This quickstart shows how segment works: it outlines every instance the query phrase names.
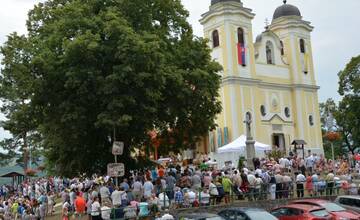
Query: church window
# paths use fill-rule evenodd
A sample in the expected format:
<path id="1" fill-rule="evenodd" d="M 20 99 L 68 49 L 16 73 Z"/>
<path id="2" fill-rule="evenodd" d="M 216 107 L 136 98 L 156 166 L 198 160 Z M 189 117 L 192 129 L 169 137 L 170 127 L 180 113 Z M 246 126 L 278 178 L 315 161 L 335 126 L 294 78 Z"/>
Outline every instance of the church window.
<path id="1" fill-rule="evenodd" d="M 285 107 L 284 113 L 285 111 L 285 115 L 288 119 L 290 116 L 290 111 L 289 107 Z"/>
<path id="2" fill-rule="evenodd" d="M 244 45 L 245 44 L 244 37 L 244 32 L 242 28 L 238 28 L 237 32 L 238 42 L 239 44 Z"/>
<path id="3" fill-rule="evenodd" d="M 273 45 L 271 41 L 267 41 L 266 46 L 266 56 L 267 64 L 275 64 L 274 57 L 274 49 Z"/>
<path id="4" fill-rule="evenodd" d="M 219 46 L 220 45 L 219 40 L 219 34 L 217 30 L 214 30 L 212 33 L 213 48 L 215 48 Z"/>
<path id="5" fill-rule="evenodd" d="M 313 126 L 314 124 L 314 120 L 312 115 L 310 115 L 309 118 L 309 122 L 310 126 Z"/>
<path id="6" fill-rule="evenodd" d="M 283 57 L 284 53 L 284 48 L 283 41 L 280 41 L 281 50 L 281 54 Z"/>
<path id="7" fill-rule="evenodd" d="M 263 105 L 261 105 L 260 110 L 262 116 L 266 116 L 267 112 L 266 111 L 266 107 Z"/>
<path id="8" fill-rule="evenodd" d="M 302 53 L 306 53 L 305 47 L 305 43 L 304 39 L 300 39 L 300 52 Z"/>

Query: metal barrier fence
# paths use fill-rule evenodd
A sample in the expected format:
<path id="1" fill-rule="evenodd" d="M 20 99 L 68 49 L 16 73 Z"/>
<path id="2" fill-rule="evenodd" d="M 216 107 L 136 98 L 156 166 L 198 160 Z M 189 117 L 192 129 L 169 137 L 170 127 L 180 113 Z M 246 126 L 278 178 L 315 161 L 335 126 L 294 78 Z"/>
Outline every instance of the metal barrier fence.
<path id="1" fill-rule="evenodd" d="M 339 185 L 332 184 L 320 185 L 315 184 L 312 190 L 304 189 L 303 184 L 273 184 L 269 185 L 263 185 L 259 188 L 249 188 L 248 192 L 243 192 L 233 187 L 231 191 L 218 196 L 211 195 L 203 193 L 204 189 L 200 188 L 190 191 L 195 193 L 195 198 L 192 193 L 191 197 L 184 198 L 189 195 L 190 189 L 182 189 L 183 198 L 179 200 L 175 197 L 177 192 L 163 190 L 158 194 L 157 199 L 146 202 L 140 202 L 133 206 L 126 204 L 121 207 L 114 207 L 104 210 L 95 212 L 100 215 L 104 212 L 108 212 L 111 220 L 126 219 L 132 219 L 141 218 L 150 219 L 155 218 L 160 212 L 193 208 L 199 208 L 203 207 L 207 208 L 211 208 L 219 206 L 235 204 L 242 201 L 248 203 L 247 206 L 253 204 L 257 207 L 263 201 L 267 201 L 272 200 L 273 205 L 278 204 L 275 202 L 282 200 L 280 204 L 287 200 L 318 197 L 316 198 L 328 198 L 331 196 L 351 194 L 358 193 L 358 187 L 348 187 L 344 188 Z M 83 217 L 73 213 L 69 216 L 73 216 L 77 219 L 84 219 Z M 221 187 L 216 188 L 221 192 Z M 95 213 L 88 213 L 91 215 Z"/>

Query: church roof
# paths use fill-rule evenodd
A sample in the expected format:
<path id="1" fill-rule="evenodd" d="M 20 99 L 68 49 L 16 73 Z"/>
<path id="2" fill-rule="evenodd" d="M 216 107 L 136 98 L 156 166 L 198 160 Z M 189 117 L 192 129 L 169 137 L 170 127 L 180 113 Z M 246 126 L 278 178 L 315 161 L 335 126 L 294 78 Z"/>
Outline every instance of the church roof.
<path id="1" fill-rule="evenodd" d="M 235 2 L 242 2 L 239 0 L 211 0 L 211 5 L 213 5 L 217 3 L 224 2 L 232 2 L 230 1 Z"/>
<path id="2" fill-rule="evenodd" d="M 294 140 L 291 145 L 306 145 L 307 143 L 303 140 Z"/>
<path id="3" fill-rule="evenodd" d="M 281 6 L 277 7 L 273 15 L 273 20 L 274 20 L 281 17 L 288 16 L 301 16 L 301 12 L 300 11 L 296 6 L 289 4 L 286 3 L 286 1 L 283 2 L 285 3 Z"/>

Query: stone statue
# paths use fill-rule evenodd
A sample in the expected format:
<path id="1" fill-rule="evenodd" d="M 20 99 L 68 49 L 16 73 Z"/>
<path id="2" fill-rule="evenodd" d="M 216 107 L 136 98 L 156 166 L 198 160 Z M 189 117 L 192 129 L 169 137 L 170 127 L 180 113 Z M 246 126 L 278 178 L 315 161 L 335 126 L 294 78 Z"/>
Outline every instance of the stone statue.
<path id="1" fill-rule="evenodd" d="M 254 169 L 254 165 L 253 160 L 255 157 L 255 141 L 253 140 L 251 132 L 252 116 L 250 112 L 248 112 L 247 111 L 246 116 L 244 123 L 246 124 L 246 134 L 247 138 L 246 143 L 246 152 L 247 164 L 248 168 L 253 169 Z"/>
<path id="2" fill-rule="evenodd" d="M 247 112 L 246 115 L 245 121 L 244 122 L 246 125 L 246 134 L 247 138 L 250 138 L 251 136 L 251 124 L 252 122 L 251 113 Z"/>

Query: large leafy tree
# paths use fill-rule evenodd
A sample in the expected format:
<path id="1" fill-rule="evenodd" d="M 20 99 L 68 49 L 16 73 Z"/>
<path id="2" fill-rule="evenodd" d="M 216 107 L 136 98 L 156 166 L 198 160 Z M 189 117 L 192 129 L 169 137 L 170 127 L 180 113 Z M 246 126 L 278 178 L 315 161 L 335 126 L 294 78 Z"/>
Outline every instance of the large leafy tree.
<path id="1" fill-rule="evenodd" d="M 19 45 L 15 51 L 29 51 L 26 67 L 18 73 L 31 80 L 25 85 L 31 88 L 31 94 L 26 97 L 36 129 L 42 136 L 49 167 L 60 174 L 73 176 L 79 172 L 104 172 L 108 162 L 113 160 L 110 152 L 111 144 L 115 139 L 125 141 L 125 152 L 120 161 L 130 161 L 129 154 L 133 147 L 139 147 L 149 143 L 148 132 L 155 129 L 164 137 L 172 134 L 172 141 L 168 143 L 176 148 L 193 145 L 202 135 L 215 126 L 214 119 L 221 110 L 221 106 L 218 100 L 218 91 L 220 84 L 220 78 L 216 73 L 222 68 L 210 59 L 210 51 L 204 39 L 194 37 L 191 27 L 187 22 L 188 12 L 184 9 L 179 0 L 51 0 L 39 4 L 30 12 L 27 24 L 29 33 L 23 40 L 24 45 Z M 9 61 L 8 66 L 15 68 L 19 66 L 18 62 Z M 126 167 L 131 167 L 135 163 L 126 163 Z M 4 54 L 5 59 L 13 55 Z"/>
<path id="2" fill-rule="evenodd" d="M 339 94 L 343 96 L 342 100 L 339 104 L 338 110 L 335 114 L 336 120 L 342 134 L 344 143 L 350 152 L 354 153 L 360 146 L 360 85 L 360 56 L 352 58 L 350 62 L 346 65 L 346 68 L 339 73 Z"/>

